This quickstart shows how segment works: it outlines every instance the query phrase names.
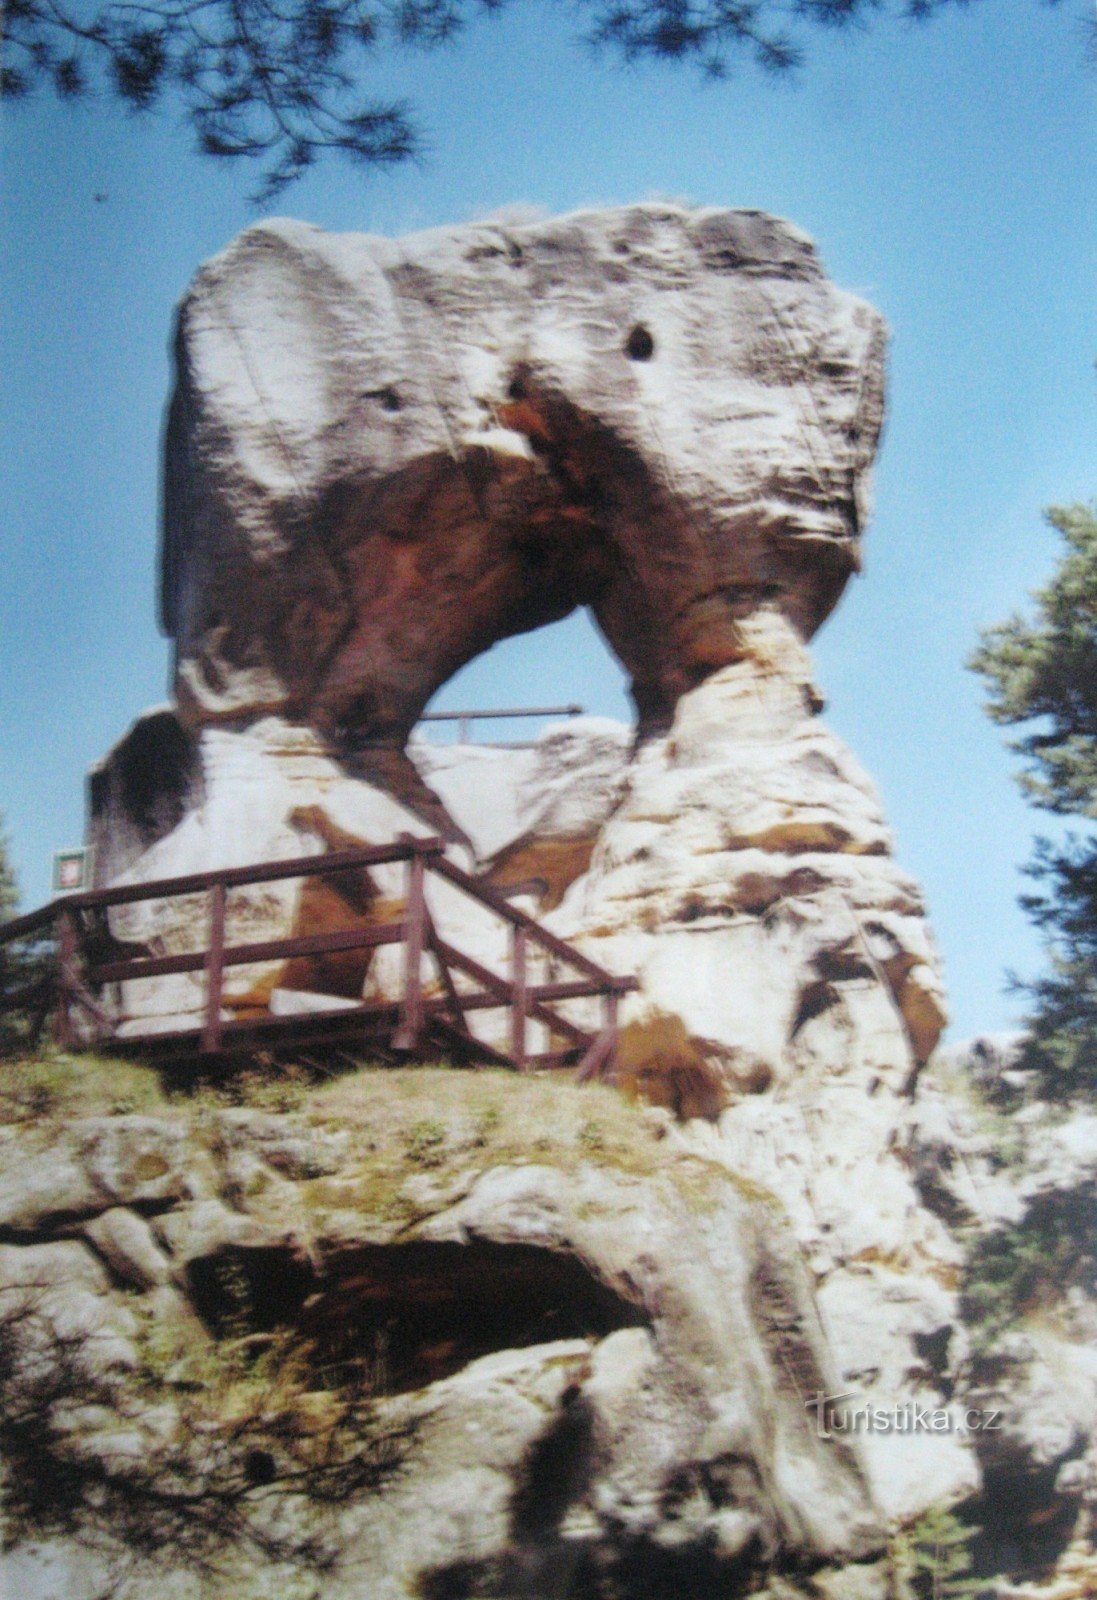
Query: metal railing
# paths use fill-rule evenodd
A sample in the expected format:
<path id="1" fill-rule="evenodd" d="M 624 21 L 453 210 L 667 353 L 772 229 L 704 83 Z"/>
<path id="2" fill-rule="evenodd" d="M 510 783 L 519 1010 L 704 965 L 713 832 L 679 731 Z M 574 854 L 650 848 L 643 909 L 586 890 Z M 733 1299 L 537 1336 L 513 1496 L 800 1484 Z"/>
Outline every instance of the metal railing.
<path id="1" fill-rule="evenodd" d="M 142 1035 L 129 1024 L 126 1044 L 192 1044 L 195 1053 L 211 1057 L 248 1044 L 257 1024 L 223 1017 L 225 970 L 235 966 L 402 944 L 401 992 L 394 1001 L 356 1003 L 338 1011 L 262 1019 L 263 1039 L 340 1031 L 345 1036 L 381 1026 L 392 1049 L 408 1057 L 443 1048 L 469 1059 L 510 1066 L 518 1070 L 574 1064 L 580 1079 L 614 1075 L 620 996 L 636 987 L 635 980 L 613 975 L 446 858 L 442 839 L 403 836 L 396 843 L 284 860 L 72 894 L 0 926 L 0 956 L 15 940 L 35 936 L 53 939 L 54 953 L 44 996 L 41 983 L 0 995 L 0 1012 L 33 1006 L 53 1011 L 55 1036 L 64 1049 L 118 1040 L 117 1026 L 98 991 L 109 985 L 201 971 L 206 977 L 202 1027 Z M 404 862 L 405 892 L 402 916 L 387 922 L 370 921 L 324 933 L 231 944 L 226 942 L 226 908 L 230 889 L 294 878 L 316 877 Z M 201 893 L 207 896 L 207 942 L 202 948 L 181 954 L 116 956 L 105 918 L 111 908 L 152 900 L 168 901 Z M 448 883 L 510 926 L 509 971 L 505 978 L 439 935 L 425 892 L 430 875 Z M 476 1036 L 469 1021 L 472 1013 L 503 1008 L 510 1010 L 506 1049 Z M 556 1009 L 562 1001 L 601 998 L 601 1025 L 594 1029 L 583 1027 Z M 534 982 L 530 956 L 539 948 L 550 961 L 580 975 L 568 981 Z M 529 1023 L 538 1021 L 565 1044 L 557 1050 L 531 1052 Z M 423 979 L 424 961 L 434 959 L 437 993 Z M 79 1011 L 88 1019 L 80 1031 L 73 1020 Z M 106 945 L 108 960 L 96 953 Z"/>
<path id="2" fill-rule="evenodd" d="M 582 715 L 585 709 L 576 703 L 559 706 L 540 707 L 481 709 L 428 712 L 419 716 L 418 723 L 435 722 L 458 722 L 458 742 L 468 743 L 471 724 L 478 721 L 519 718 L 572 717 Z"/>

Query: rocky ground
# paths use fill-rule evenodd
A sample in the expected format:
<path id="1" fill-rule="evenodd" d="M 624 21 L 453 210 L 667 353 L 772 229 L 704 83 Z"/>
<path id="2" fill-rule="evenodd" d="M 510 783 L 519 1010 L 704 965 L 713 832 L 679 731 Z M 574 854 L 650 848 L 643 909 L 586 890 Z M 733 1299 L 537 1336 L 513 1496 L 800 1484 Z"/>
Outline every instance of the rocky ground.
<path id="1" fill-rule="evenodd" d="M 423 1068 L 354 1071 L 322 1083 L 303 1071 L 259 1072 L 187 1095 L 168 1094 L 144 1067 L 53 1057 L 4 1067 L 0 1199 L 0 1370 L 7 1540 L 5 1591 L 24 1597 L 162 1596 L 511 1597 L 767 1596 L 840 1600 L 955 1594 L 976 1573 L 987 1596 L 1079 1600 L 1097 1584 L 1087 1533 L 1095 1494 L 1093 1435 L 1097 1406 L 1094 1116 L 1001 1102 L 1025 1091 L 972 1055 L 942 1059 L 923 1076 L 899 1137 L 901 1162 L 956 1246 L 958 1318 L 921 1340 L 921 1399 L 952 1416 L 998 1413 L 992 1431 L 949 1436 L 971 1465 L 970 1477 L 896 1516 L 880 1501 L 878 1448 L 918 1453 L 918 1432 L 863 1433 L 847 1398 L 819 1421 L 813 1396 L 871 1392 L 872 1376 L 847 1369 L 861 1307 L 826 1304 L 779 1198 L 700 1148 L 720 1127 L 632 1104 L 607 1087 Z M 903 1321 L 902 1274 L 891 1313 Z"/>

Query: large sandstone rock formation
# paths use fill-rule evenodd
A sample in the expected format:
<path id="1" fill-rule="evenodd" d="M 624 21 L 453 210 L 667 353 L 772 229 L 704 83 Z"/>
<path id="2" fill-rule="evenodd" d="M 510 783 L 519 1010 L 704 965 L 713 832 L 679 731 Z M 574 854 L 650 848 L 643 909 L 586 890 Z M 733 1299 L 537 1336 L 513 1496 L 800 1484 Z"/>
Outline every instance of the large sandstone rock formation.
<path id="1" fill-rule="evenodd" d="M 755 214 L 643 206 L 516 227 L 491 222 L 394 241 L 326 235 L 290 222 L 260 225 L 202 270 L 181 309 L 168 447 L 164 571 L 166 621 L 177 642 L 176 704 L 144 716 L 92 775 L 92 833 L 103 880 L 143 880 L 441 830 L 461 862 L 506 888 L 603 963 L 640 979 L 623 1012 L 622 1074 L 674 1122 L 674 1148 L 737 1195 L 767 1196 L 775 1234 L 794 1242 L 810 1276 L 777 1310 L 789 1335 L 810 1325 L 817 1369 L 866 1406 L 932 1405 L 946 1411 L 975 1368 L 960 1307 L 965 1250 L 910 1118 L 910 1097 L 945 1023 L 941 977 L 918 888 L 899 866 L 873 784 L 823 722 L 805 646 L 854 569 L 882 403 L 882 328 L 876 313 L 828 284 L 810 244 L 787 225 Z M 650 1428 L 683 1405 L 658 1466 L 680 1485 L 685 1549 L 734 1547 L 740 1500 L 713 1499 L 696 1439 L 728 1409 L 770 1419 L 746 1452 L 767 1508 L 743 1547 L 818 1568 L 805 1592 L 845 1600 L 891 1592 L 861 1537 L 860 1498 L 890 1528 L 978 1495 L 988 1461 L 960 1426 L 858 1439 L 855 1472 L 774 1424 L 785 1400 L 726 1369 L 721 1342 L 753 1348 L 752 1328 L 723 1313 L 706 1335 L 682 1334 L 705 1374 L 650 1367 L 636 1324 L 608 1335 L 634 1390 L 612 1392 Z M 637 729 L 589 718 L 548 730 L 532 749 L 434 748 L 410 730 L 430 695 L 472 654 L 586 604 L 632 677 Z M 463 1417 L 461 1395 L 500 1383 L 527 1423 L 438 1455 L 456 1474 L 444 1490 L 426 1487 L 422 1523 L 387 1501 L 369 1538 L 443 1541 L 450 1517 L 482 1552 L 521 1502 L 522 1466 L 575 1351 L 549 1351 L 425 1383 L 426 1414 Z M 583 1221 L 620 1198 L 581 1186 L 567 1197 L 526 1153 L 515 1175 L 429 1202 L 439 1240 L 520 1238 L 546 1251 L 577 1252 L 604 1285 L 616 1281 L 609 1242 Z M 693 1305 L 727 1288 L 713 1262 L 755 1260 L 758 1212 L 731 1202 L 688 1243 L 658 1193 L 621 1223 L 620 1248 L 646 1234 L 626 1275 L 655 1273 L 671 1325 L 693 1329 Z M 382 870 L 317 889 L 292 883 L 229 894 L 230 941 L 347 926 L 399 902 L 400 875 Z M 359 960 L 233 968 L 222 999 L 230 1015 L 398 993 L 392 949 Z M 643 1518 L 659 1493 L 644 1456 L 630 1509 L 609 1430 L 605 1474 L 588 1477 L 573 1530 L 594 1564 L 677 1537 Z M 111 913 L 114 936 L 160 954 L 202 947 L 204 907 L 142 904 Z M 177 1024 L 202 1012 L 202 980 L 187 975 L 131 986 L 117 999 L 123 1029 Z M 442 934 L 502 973 L 507 953 L 499 926 L 441 887 L 431 905 Z M 246 1222 L 201 1210 L 223 1248 L 273 1249 L 270 1217 L 258 1224 L 245 1176 L 186 1198 L 225 1203 Z M 350 1255 L 381 1245 L 368 1195 L 348 1179 L 317 1235 L 321 1257 L 340 1231 Z M 106 1262 L 130 1252 L 132 1273 L 165 1273 L 116 1216 L 85 1235 Z M 511 1528 L 535 1576 L 481 1577 L 487 1591 L 539 1596 L 536 1557 Z M 784 1488 L 787 1451 L 822 1500 L 792 1505 Z M 820 1504 L 845 1532 L 833 1549 L 814 1532 Z M 694 1251 L 710 1290 L 666 1265 Z M 466 1593 L 439 1557 L 436 1594 Z M 730 1554 L 734 1583 L 764 1581 Z"/>
<path id="2" fill-rule="evenodd" d="M 92 777 L 90 826 L 101 878 L 164 876 L 430 829 L 468 846 L 493 883 L 541 882 L 540 909 L 551 909 L 589 865 L 600 829 L 624 791 L 627 734 L 593 729 L 543 741 L 530 773 L 514 758 L 460 769 L 406 739 L 429 696 L 464 662 L 499 639 L 588 606 L 631 676 L 641 743 L 667 730 L 681 697 L 738 664 L 748 698 L 777 671 L 769 638 L 793 673 L 788 695 L 805 719 L 814 693 L 794 649 L 828 615 L 857 559 L 870 467 L 882 419 L 883 325 L 877 313 L 827 281 L 810 241 L 789 225 L 760 214 L 651 204 L 514 226 L 491 221 L 397 240 L 333 235 L 281 219 L 254 227 L 200 271 L 180 310 L 166 449 L 162 616 L 176 643 L 176 705 L 142 719 Z M 886 967 L 919 1060 L 929 1051 L 942 1015 L 914 889 L 899 896 L 886 872 L 861 890 L 861 902 L 892 916 Z M 400 892 L 397 874 L 344 889 L 288 884 L 230 897 L 237 938 L 342 926 Z M 881 821 L 859 836 L 864 783 L 839 776 L 823 806 L 851 813 L 811 832 L 804 782 L 827 788 L 825 752 L 785 772 L 783 808 L 805 813 L 794 843 L 784 811 L 760 849 L 887 854 Z M 201 944 L 204 910 L 139 906 L 112 917 L 116 937 L 171 953 Z M 281 988 L 330 990 L 331 972 L 234 971 L 225 1000 L 238 1009 L 263 1008 Z M 191 1014 L 200 1006 L 199 980 L 184 976 L 123 994 L 122 1007 L 143 1019 Z M 805 986 L 819 979 L 809 954 L 791 970 L 764 1050 L 774 1071 Z M 342 962 L 335 992 L 351 998 L 371 974 L 383 987 L 385 960 Z M 716 779 L 701 804 L 732 812 L 745 790 Z M 720 760 L 737 764 L 744 755 L 727 723 Z M 499 930 L 476 923 L 482 955 L 492 957 Z M 470 916 L 463 904 L 434 908 L 445 927 Z M 633 797 L 651 769 L 642 756 L 629 780 Z M 751 820 L 729 818 L 725 832 L 750 837 Z M 731 1005 L 755 1013 L 743 981 Z"/>

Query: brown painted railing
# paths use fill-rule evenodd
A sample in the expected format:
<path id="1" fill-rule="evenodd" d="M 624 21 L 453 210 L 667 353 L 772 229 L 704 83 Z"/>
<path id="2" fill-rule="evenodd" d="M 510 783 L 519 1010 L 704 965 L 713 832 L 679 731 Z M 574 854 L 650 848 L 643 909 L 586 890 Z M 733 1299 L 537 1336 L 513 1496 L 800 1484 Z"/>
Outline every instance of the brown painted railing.
<path id="1" fill-rule="evenodd" d="M 635 987 L 635 979 L 616 977 L 445 858 L 443 840 L 404 836 L 395 843 L 72 894 L 0 926 L 0 955 L 13 941 L 35 935 L 54 940 L 54 952 L 44 1004 L 42 984 L 0 995 L 0 1012 L 36 1006 L 43 1017 L 52 1006 L 57 1040 L 65 1048 L 117 1039 L 115 1024 L 95 990 L 106 985 L 201 971 L 206 977 L 204 1025 L 175 1033 L 127 1034 L 127 1044 L 188 1045 L 207 1057 L 241 1046 L 260 1028 L 265 1041 L 315 1032 L 382 1030 L 392 1051 L 411 1056 L 446 1049 L 465 1058 L 512 1066 L 518 1070 L 575 1063 L 580 1079 L 614 1075 L 619 996 Z M 230 889 L 293 878 L 320 876 L 400 862 L 406 863 L 405 904 L 401 919 L 318 934 L 238 944 L 226 944 L 226 896 Z M 224 970 L 233 966 L 377 947 L 386 944 L 403 944 L 402 991 L 397 1000 L 250 1023 L 223 1019 Z M 182 954 L 95 960 L 92 947 L 110 908 L 151 900 L 169 900 L 200 893 L 207 895 L 208 931 L 206 947 Z M 425 890 L 430 874 L 445 880 L 510 926 L 509 975 L 504 978 L 438 935 Z M 509 1008 L 508 1048 L 480 1039 L 471 1029 L 470 1013 Z M 596 1029 L 584 1028 L 556 1009 L 562 1001 L 601 998 L 601 1024 Z M 556 964 L 580 975 L 568 981 L 533 982 L 530 955 L 539 948 Z M 566 1043 L 562 1049 L 538 1053 L 529 1051 L 528 1024 L 537 1021 Z M 434 959 L 441 994 L 432 994 L 422 981 L 425 957 Z M 73 1021 L 77 1011 L 88 1019 L 81 1033 Z M 456 984 L 454 971 L 463 975 L 467 987 Z"/>

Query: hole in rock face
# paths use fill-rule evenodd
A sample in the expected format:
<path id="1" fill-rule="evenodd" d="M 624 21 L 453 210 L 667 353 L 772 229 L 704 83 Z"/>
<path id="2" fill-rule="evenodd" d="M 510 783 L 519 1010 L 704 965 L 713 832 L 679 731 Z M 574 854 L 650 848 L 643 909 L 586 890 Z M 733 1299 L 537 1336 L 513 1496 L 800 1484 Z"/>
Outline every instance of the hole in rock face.
<path id="1" fill-rule="evenodd" d="M 248 1451 L 244 1458 L 243 1465 L 244 1475 L 250 1485 L 257 1486 L 266 1486 L 273 1482 L 277 1474 L 277 1464 L 269 1451 L 256 1448 Z"/>
<path id="2" fill-rule="evenodd" d="M 399 396 L 393 388 L 386 388 L 379 397 L 382 408 L 387 412 L 392 413 L 399 412 L 402 408 L 402 403 Z"/>
<path id="3" fill-rule="evenodd" d="M 187 1271 L 192 1301 L 204 1324 L 218 1337 L 239 1337 L 291 1326 L 299 1320 L 302 1306 L 315 1285 L 311 1266 L 296 1259 L 287 1249 L 274 1247 L 236 1247 L 190 1261 Z"/>
<path id="4" fill-rule="evenodd" d="M 654 353 L 654 340 L 648 329 L 642 325 L 638 324 L 630 331 L 625 344 L 625 351 L 630 360 L 644 362 L 651 359 Z"/>
<path id="5" fill-rule="evenodd" d="M 493 1352 L 582 1337 L 600 1338 L 617 1329 L 646 1323 L 642 1310 L 606 1286 L 573 1256 L 532 1245 L 475 1240 L 467 1244 L 418 1241 L 395 1245 L 361 1245 L 330 1262 L 325 1283 L 303 1312 L 302 1328 L 315 1347 L 316 1364 L 337 1374 L 341 1368 L 364 1367 L 378 1385 L 391 1392 L 419 1388 L 459 1370 L 473 1360 Z"/>
<path id="6" fill-rule="evenodd" d="M 143 716 L 117 748 L 109 765 L 92 771 L 89 796 L 92 819 L 116 806 L 138 831 L 145 845 L 153 843 L 177 825 L 184 813 L 187 793 L 198 780 L 200 772 L 193 743 L 173 711 L 163 711 Z"/>

